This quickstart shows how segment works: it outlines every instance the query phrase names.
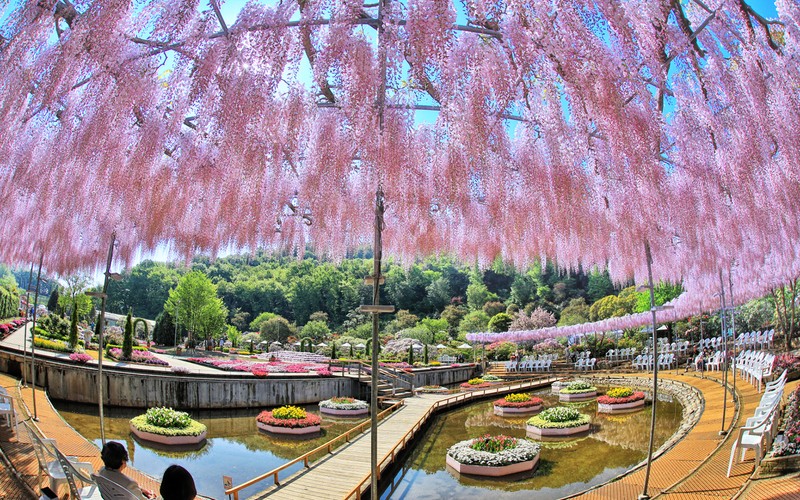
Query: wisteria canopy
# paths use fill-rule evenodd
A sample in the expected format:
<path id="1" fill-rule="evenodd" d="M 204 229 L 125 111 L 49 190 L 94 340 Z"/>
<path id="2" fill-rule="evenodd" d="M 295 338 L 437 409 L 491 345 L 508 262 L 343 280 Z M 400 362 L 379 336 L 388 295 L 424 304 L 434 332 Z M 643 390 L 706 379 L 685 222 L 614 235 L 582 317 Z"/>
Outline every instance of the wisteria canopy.
<path id="1" fill-rule="evenodd" d="M 646 280 L 645 242 L 652 248 L 654 279 L 682 283 L 686 291 L 671 314 L 687 314 L 709 308 L 722 269 L 741 302 L 800 274 L 797 243 L 800 239 L 800 5 L 797 0 L 776 0 L 778 19 L 764 19 L 743 0 L 656 0 L 478 0 L 452 4 L 451 0 L 381 0 L 381 8 L 358 1 L 302 0 L 263 4 L 252 0 L 227 20 L 218 1 L 182 0 L 0 0 L 0 258 L 11 263 L 31 262 L 44 252 L 45 267 L 57 273 L 99 265 L 114 231 L 121 261 L 130 263 L 140 251 L 166 244 L 182 255 L 225 248 L 313 248 L 335 259 L 371 242 L 376 188 L 385 191 L 385 253 L 404 260 L 441 251 L 485 265 L 498 256 L 520 267 L 547 257 L 563 268 L 607 268 L 615 281 Z"/>

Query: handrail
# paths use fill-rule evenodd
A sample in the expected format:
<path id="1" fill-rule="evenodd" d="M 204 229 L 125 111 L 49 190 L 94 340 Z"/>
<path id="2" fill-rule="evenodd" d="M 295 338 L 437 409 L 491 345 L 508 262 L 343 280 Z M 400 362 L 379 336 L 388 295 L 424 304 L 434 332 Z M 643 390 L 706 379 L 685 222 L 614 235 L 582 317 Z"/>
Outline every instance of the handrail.
<path id="1" fill-rule="evenodd" d="M 551 377 L 543 379 L 533 378 L 497 385 L 489 388 L 467 392 L 462 392 L 450 397 L 435 402 L 428 410 L 384 457 L 378 464 L 376 472 L 379 481 L 384 463 L 388 461 L 393 461 L 401 449 L 405 447 L 408 442 L 421 428 L 424 422 L 434 413 L 438 411 L 440 407 L 446 406 L 448 407 L 454 404 L 467 399 L 473 399 L 492 394 L 503 392 L 506 390 L 524 386 L 535 382 L 545 384 L 557 380 L 562 377 Z M 344 498 L 348 500 L 352 498 L 361 499 L 362 488 L 366 483 L 371 482 L 371 473 L 365 476 Z"/>
<path id="2" fill-rule="evenodd" d="M 233 495 L 233 500 L 238 500 L 238 492 L 271 476 L 273 477 L 274 485 L 280 485 L 278 474 L 287 468 L 303 460 L 305 468 L 310 468 L 309 457 L 325 449 L 330 454 L 333 450 L 332 445 L 336 442 L 344 439 L 348 443 L 352 434 L 359 433 L 363 433 L 365 428 L 371 425 L 371 421 L 367 420 L 352 429 L 332 439 L 299 457 L 257 477 L 224 491 L 226 495 Z M 382 419 L 389 413 L 404 405 L 404 401 L 400 400 L 378 414 L 378 420 Z"/>

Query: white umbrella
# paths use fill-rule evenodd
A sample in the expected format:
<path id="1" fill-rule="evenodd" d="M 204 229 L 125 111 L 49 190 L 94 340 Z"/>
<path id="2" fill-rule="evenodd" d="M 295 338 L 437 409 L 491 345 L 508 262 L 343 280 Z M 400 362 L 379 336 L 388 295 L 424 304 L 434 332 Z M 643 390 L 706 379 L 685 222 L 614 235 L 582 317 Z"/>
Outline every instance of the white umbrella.
<path id="1" fill-rule="evenodd" d="M 296 342 L 292 344 L 295 346 L 300 346 L 301 344 L 301 342 Z"/>
<path id="2" fill-rule="evenodd" d="M 319 343 L 321 344 L 317 344 L 317 347 L 327 347 L 327 344 L 324 342 Z"/>
<path id="3" fill-rule="evenodd" d="M 355 347 L 359 349 L 362 349 L 366 347 L 366 345 L 362 343 L 360 343 L 355 346 Z"/>
<path id="4" fill-rule="evenodd" d="M 279 341 L 275 341 L 270 345 L 282 345 Z"/>
<path id="5" fill-rule="evenodd" d="M 341 343 L 341 347 L 349 347 L 352 345 L 346 342 L 342 344 Z"/>
<path id="6" fill-rule="evenodd" d="M 439 344 L 437 345 L 436 346 L 437 349 L 442 349 L 446 348 L 446 346 L 442 344 Z"/>
<path id="7" fill-rule="evenodd" d="M 469 349 L 473 347 L 469 345 L 465 343 L 457 347 L 460 349 Z"/>

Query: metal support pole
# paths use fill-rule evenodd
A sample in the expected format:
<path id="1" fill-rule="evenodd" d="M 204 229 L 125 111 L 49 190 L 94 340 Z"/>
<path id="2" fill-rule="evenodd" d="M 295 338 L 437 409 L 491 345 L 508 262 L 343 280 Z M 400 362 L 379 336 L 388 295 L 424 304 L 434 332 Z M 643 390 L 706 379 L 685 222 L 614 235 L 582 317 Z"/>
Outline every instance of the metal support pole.
<path id="1" fill-rule="evenodd" d="M 734 361 L 732 375 L 733 379 L 732 400 L 735 403 L 737 399 L 736 392 L 736 346 L 735 341 L 736 337 L 735 322 L 735 313 L 732 280 L 732 276 L 729 272 L 730 307 L 731 319 L 731 337 L 733 341 L 733 345 L 732 352 Z"/>
<path id="2" fill-rule="evenodd" d="M 371 398 L 370 402 L 371 418 L 371 441 L 370 445 L 371 455 L 370 467 L 371 475 L 371 500 L 379 500 L 378 472 L 378 378 L 379 364 L 378 360 L 379 332 L 379 313 L 375 310 L 372 314 L 372 335 L 371 378 Z M 384 207 L 382 189 L 379 187 L 376 193 L 375 218 L 374 225 L 373 284 L 373 305 L 377 306 L 380 302 L 380 286 L 382 251 L 382 232 Z"/>
<path id="3" fill-rule="evenodd" d="M 656 308 L 654 292 L 654 287 L 652 275 L 652 258 L 649 244 L 646 240 L 644 244 L 647 262 L 648 276 L 648 285 L 652 317 L 653 361 L 653 391 L 651 420 L 648 452 L 644 483 L 642 493 L 638 496 L 639 500 L 646 500 L 650 498 L 648 491 L 649 480 L 651 471 L 657 409 L 658 371 L 658 352 L 657 331 Z"/>
<path id="4" fill-rule="evenodd" d="M 23 367 L 22 371 L 23 379 L 23 387 L 27 387 L 27 370 L 28 366 L 27 359 L 27 340 L 30 332 L 28 330 L 30 327 L 27 321 L 28 318 L 27 313 L 30 308 L 30 291 L 34 264 L 32 261 L 29 274 L 29 279 L 26 285 L 26 293 L 25 316 L 26 321 L 24 331 L 25 333 L 23 337 Z"/>
<path id="5" fill-rule="evenodd" d="M 720 294 L 721 306 L 720 316 L 721 322 L 721 328 L 723 340 L 723 381 L 722 381 L 724 393 L 723 400 L 723 407 L 720 435 L 726 434 L 725 428 L 728 391 L 727 383 L 728 357 L 727 347 L 726 324 L 725 311 L 726 307 L 724 286 L 722 276 L 722 272 L 721 269 L 719 273 L 721 290 Z"/>
<path id="6" fill-rule="evenodd" d="M 103 403 L 104 405 L 104 391 L 102 363 L 103 356 L 105 317 L 105 311 L 107 295 L 108 281 L 109 280 L 111 263 L 113 258 L 113 252 L 115 241 L 115 233 L 112 233 L 111 242 L 109 246 L 106 269 L 104 275 L 104 282 L 101 297 L 101 311 L 99 319 L 98 338 L 99 343 L 98 350 L 98 401 L 100 421 L 100 425 L 101 441 L 104 446 L 106 442 L 105 437 Z"/>
<path id="7" fill-rule="evenodd" d="M 43 260 L 43 251 L 40 255 L 40 259 L 38 268 L 37 281 L 35 292 L 34 303 L 33 321 L 31 337 L 31 374 L 32 384 L 33 406 L 34 413 L 33 420 L 38 421 L 37 405 L 36 400 L 36 380 L 35 357 L 35 332 L 37 316 L 39 290 L 41 278 L 41 271 Z"/>

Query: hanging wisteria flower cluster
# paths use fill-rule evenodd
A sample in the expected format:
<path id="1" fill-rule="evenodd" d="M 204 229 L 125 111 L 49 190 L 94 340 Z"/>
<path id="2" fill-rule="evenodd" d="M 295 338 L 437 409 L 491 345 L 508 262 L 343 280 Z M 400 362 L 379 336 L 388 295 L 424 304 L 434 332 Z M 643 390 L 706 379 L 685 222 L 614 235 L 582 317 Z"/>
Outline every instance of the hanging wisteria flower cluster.
<path id="1" fill-rule="evenodd" d="M 655 279 L 682 282 L 686 293 L 665 316 L 701 311 L 717 287 L 720 268 L 731 275 L 739 303 L 799 274 L 800 200 L 800 7 L 796 0 L 777 0 L 778 20 L 763 19 L 744 2 L 621 0 L 520 1 L 380 0 L 380 7 L 351 0 L 249 1 L 236 14 L 217 1 L 24 0 L 0 3 L 0 219 L 0 259 L 25 264 L 44 252 L 45 268 L 58 272 L 97 266 L 114 231 L 120 243 L 117 256 L 128 264 L 142 251 L 167 243 L 176 254 L 236 248 L 315 248 L 318 253 L 341 259 L 348 250 L 371 243 L 377 186 L 385 192 L 384 252 L 408 262 L 419 255 L 446 252 L 485 266 L 498 256 L 520 267 L 547 257 L 563 268 L 607 268 L 615 282 L 646 281 L 645 243 L 651 246 Z M 603 330 L 638 326 L 644 315 L 583 327 Z M 550 330 L 509 333 L 521 341 L 548 337 Z M 436 110 L 432 122 L 419 110 Z"/>

